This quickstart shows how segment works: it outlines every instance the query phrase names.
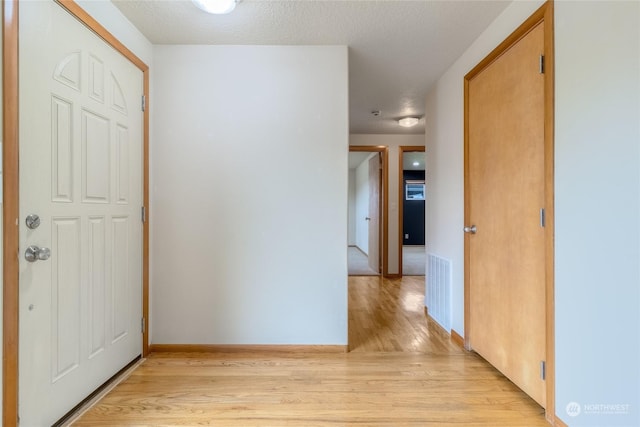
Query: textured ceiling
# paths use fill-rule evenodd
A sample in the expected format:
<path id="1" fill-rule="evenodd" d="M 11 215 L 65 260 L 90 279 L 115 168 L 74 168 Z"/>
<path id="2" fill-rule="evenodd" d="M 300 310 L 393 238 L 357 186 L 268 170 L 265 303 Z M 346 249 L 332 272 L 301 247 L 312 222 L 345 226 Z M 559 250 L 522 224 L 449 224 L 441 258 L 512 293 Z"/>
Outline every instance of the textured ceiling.
<path id="1" fill-rule="evenodd" d="M 306 0 L 302 1 L 244 0 L 229 15 L 209 15 L 199 10 L 189 0 L 112 0 L 126 17 L 154 44 L 282 45 L 349 45 L 350 133 L 379 133 L 383 134 L 424 133 L 424 120 L 417 126 L 406 129 L 397 125 L 397 119 L 406 116 L 423 117 L 425 98 L 429 88 L 509 3 L 509 1 L 458 0 L 438 1 L 357 0 L 353 1 Z M 381 116 L 375 117 L 370 113 L 374 110 L 381 110 Z"/>

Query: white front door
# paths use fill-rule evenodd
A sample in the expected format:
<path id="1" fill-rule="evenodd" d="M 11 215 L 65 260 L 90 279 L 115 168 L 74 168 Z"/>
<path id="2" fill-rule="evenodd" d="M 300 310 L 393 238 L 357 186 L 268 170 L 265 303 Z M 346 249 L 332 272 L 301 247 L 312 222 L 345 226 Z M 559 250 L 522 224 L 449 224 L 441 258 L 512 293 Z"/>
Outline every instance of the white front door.
<path id="1" fill-rule="evenodd" d="M 141 319 L 142 303 L 142 225 L 140 213 L 143 194 L 143 114 L 141 110 L 143 73 L 53 1 L 20 2 L 20 88 L 20 264 L 19 407 L 20 425 L 41 426 L 53 424 L 104 382 L 142 353 Z M 38 215 L 39 225 L 29 229 L 26 219 L 30 215 Z M 35 261 L 29 262 L 25 254 L 29 247 Z"/>

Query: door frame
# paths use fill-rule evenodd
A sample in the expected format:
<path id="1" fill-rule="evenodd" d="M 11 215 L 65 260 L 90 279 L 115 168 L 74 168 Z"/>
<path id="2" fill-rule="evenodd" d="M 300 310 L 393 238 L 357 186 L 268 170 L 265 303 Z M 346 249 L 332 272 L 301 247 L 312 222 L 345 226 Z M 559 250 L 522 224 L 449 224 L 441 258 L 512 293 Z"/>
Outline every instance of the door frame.
<path id="1" fill-rule="evenodd" d="M 18 422 L 18 399 L 19 371 L 18 367 L 19 313 L 19 262 L 16 256 L 19 251 L 19 74 L 18 54 L 19 48 L 19 0 L 2 0 L 3 29 L 3 74 L 3 185 L 3 268 L 3 379 L 2 426 L 15 426 Z M 92 17 L 73 0 L 53 0 L 143 72 L 143 94 L 147 100 L 143 115 L 143 200 L 146 216 L 143 226 L 142 267 L 142 315 L 148 325 L 149 275 L 149 67 L 96 20 Z M 148 326 L 143 332 L 141 353 L 143 357 L 149 354 L 149 345 Z"/>
<path id="2" fill-rule="evenodd" d="M 553 0 L 548 0 L 464 77 L 464 224 L 470 224 L 470 196 L 468 191 L 470 187 L 469 166 L 469 81 L 491 64 L 541 22 L 545 22 L 544 35 L 544 181 L 545 217 L 545 300 L 546 403 L 545 414 L 547 420 L 553 424 L 557 419 L 555 412 L 555 348 L 554 344 L 555 334 L 554 281 L 554 7 Z M 464 343 L 466 349 L 470 350 L 469 334 L 470 326 L 470 273 L 469 269 L 470 259 L 469 234 L 464 234 Z"/>
<path id="3" fill-rule="evenodd" d="M 380 274 L 384 277 L 389 276 L 388 269 L 388 206 L 389 185 L 388 182 L 388 158 L 389 148 L 385 146 L 359 146 L 349 145 L 349 152 L 380 152 L 382 169 L 381 177 L 382 183 L 381 193 L 382 197 L 382 203 L 380 203 L 380 218 L 381 216 L 380 227 L 379 240 L 378 244 L 382 259 L 382 267 Z"/>
<path id="4" fill-rule="evenodd" d="M 398 202 L 398 273 L 399 277 L 403 277 L 403 230 L 404 222 L 403 218 L 404 200 L 404 177 L 403 173 L 404 165 L 403 158 L 405 152 L 426 152 L 425 146 L 399 146 L 399 189 L 398 193 L 399 197 Z M 425 225 L 425 250 L 426 248 L 426 223 Z M 426 156 L 425 158 L 425 175 L 426 173 Z M 426 174 L 425 176 L 425 185 L 426 183 Z M 426 204 L 425 206 L 425 214 L 426 212 Z M 425 205 L 426 203 L 426 196 L 425 198 Z"/>

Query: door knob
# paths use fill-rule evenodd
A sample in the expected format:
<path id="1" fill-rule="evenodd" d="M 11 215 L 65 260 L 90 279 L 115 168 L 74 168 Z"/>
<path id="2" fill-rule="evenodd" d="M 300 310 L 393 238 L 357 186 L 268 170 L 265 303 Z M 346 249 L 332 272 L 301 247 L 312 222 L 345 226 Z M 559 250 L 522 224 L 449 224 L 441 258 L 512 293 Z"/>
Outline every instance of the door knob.
<path id="1" fill-rule="evenodd" d="M 465 233 L 476 234 L 477 229 L 475 225 L 471 225 L 469 228 L 469 226 L 465 226 L 463 229 L 463 230 Z"/>
<path id="2" fill-rule="evenodd" d="M 51 254 L 50 248 L 40 248 L 36 246 L 32 245 L 26 249 L 25 254 L 25 259 L 29 262 L 34 262 L 38 260 L 48 260 Z"/>
<path id="3" fill-rule="evenodd" d="M 369 221 L 372 219 L 369 217 L 365 217 L 365 220 Z"/>

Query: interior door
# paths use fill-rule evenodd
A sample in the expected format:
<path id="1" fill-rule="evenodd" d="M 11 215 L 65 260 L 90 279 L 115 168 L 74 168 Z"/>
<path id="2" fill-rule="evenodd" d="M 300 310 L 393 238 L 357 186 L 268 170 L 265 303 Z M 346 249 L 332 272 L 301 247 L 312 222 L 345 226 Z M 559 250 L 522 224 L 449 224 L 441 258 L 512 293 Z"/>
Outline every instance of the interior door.
<path id="1" fill-rule="evenodd" d="M 467 229 L 466 242 L 468 246 L 469 326 L 467 333 L 470 346 L 540 404 L 545 407 L 545 387 L 540 372 L 540 366 L 545 357 L 545 239 L 540 209 L 544 207 L 544 75 L 540 73 L 539 63 L 544 45 L 544 30 L 542 22 L 468 82 L 468 226 L 475 226 L 475 231 Z"/>
<path id="2" fill-rule="evenodd" d="M 20 2 L 20 221 L 19 414 L 22 426 L 50 426 L 98 387 L 139 355 L 142 349 L 141 319 L 142 299 L 142 182 L 143 114 L 141 110 L 143 75 L 137 68 L 52 1 Z"/>
<path id="3" fill-rule="evenodd" d="M 370 268 L 379 273 L 381 268 L 380 247 L 380 211 L 381 165 L 380 154 L 377 153 L 369 159 L 369 177 L 368 181 L 369 195 L 369 209 L 368 234 L 368 261 Z"/>

